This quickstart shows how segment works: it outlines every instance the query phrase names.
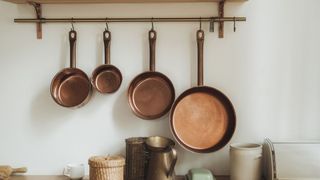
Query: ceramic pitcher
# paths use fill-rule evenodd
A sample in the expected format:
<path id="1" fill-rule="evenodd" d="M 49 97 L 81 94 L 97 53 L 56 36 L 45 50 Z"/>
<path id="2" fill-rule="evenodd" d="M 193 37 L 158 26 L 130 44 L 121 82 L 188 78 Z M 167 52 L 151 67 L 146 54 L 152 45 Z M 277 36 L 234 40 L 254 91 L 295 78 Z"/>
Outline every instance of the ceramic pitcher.
<path id="1" fill-rule="evenodd" d="M 148 162 L 146 176 L 146 180 L 174 180 L 175 176 L 174 169 L 177 159 L 177 154 L 175 149 L 173 148 L 175 144 L 171 139 L 166 138 L 158 136 L 153 136 L 146 139 L 146 145 L 148 153 Z"/>

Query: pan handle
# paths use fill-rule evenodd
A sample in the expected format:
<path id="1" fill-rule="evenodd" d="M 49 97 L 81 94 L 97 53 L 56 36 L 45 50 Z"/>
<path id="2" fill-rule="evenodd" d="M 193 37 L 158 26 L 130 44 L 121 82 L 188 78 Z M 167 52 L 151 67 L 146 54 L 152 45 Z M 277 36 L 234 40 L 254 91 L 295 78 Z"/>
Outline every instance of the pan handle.
<path id="1" fill-rule="evenodd" d="M 149 40 L 150 56 L 150 65 L 149 70 L 153 72 L 155 71 L 155 49 L 157 36 L 157 32 L 156 31 L 152 29 L 152 30 L 149 31 Z"/>
<path id="2" fill-rule="evenodd" d="M 103 34 L 104 44 L 105 64 L 110 64 L 111 60 L 110 62 L 110 52 L 111 36 L 111 32 L 109 30 L 105 30 Z"/>
<path id="3" fill-rule="evenodd" d="M 172 147 L 171 151 L 172 155 L 172 160 L 169 171 L 168 172 L 167 177 L 169 177 L 173 175 L 175 164 L 176 166 L 177 158 L 177 154 L 176 150 Z"/>
<path id="4" fill-rule="evenodd" d="M 75 30 L 71 30 L 69 33 L 70 50 L 70 67 L 72 68 L 76 68 L 76 48 L 77 32 Z"/>
<path id="5" fill-rule="evenodd" d="M 197 80 L 198 86 L 203 86 L 203 72 L 204 74 L 203 67 L 203 51 L 204 41 L 204 37 L 205 35 L 203 30 L 198 30 L 197 33 L 197 39 L 198 55 L 198 82 Z"/>

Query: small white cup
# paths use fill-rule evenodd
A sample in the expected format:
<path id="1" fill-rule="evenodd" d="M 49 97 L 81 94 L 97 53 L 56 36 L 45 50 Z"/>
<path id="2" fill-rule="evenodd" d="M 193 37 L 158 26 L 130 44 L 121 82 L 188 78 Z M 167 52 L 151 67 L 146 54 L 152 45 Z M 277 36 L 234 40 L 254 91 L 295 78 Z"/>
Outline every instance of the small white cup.
<path id="1" fill-rule="evenodd" d="M 84 177 L 85 173 L 85 171 L 84 164 L 77 164 L 73 163 L 71 164 L 67 164 L 65 168 L 64 167 L 63 175 L 68 177 L 73 180 L 82 179 Z"/>

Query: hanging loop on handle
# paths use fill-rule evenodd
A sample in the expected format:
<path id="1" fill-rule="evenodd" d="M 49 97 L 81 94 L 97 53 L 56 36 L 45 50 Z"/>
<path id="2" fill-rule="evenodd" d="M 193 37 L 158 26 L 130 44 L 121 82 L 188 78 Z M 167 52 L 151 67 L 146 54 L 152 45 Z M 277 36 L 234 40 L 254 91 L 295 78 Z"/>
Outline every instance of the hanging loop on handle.
<path id="1" fill-rule="evenodd" d="M 70 50 L 70 67 L 72 68 L 76 68 L 76 47 L 77 33 L 74 29 L 74 28 L 69 32 L 69 36 Z"/>
<path id="2" fill-rule="evenodd" d="M 112 63 L 111 62 L 110 57 L 110 53 L 111 37 L 111 33 L 108 29 L 107 27 L 103 33 L 104 46 L 105 62 L 103 63 L 108 64 Z"/>
<path id="3" fill-rule="evenodd" d="M 198 86 L 203 86 L 203 56 L 204 37 L 205 35 L 203 30 L 199 29 L 197 32 L 197 42 L 198 58 L 198 80 L 197 82 Z"/>
<path id="4" fill-rule="evenodd" d="M 150 68 L 149 66 L 150 71 L 154 72 L 155 70 L 155 51 L 156 45 L 157 33 L 154 29 L 153 22 L 152 20 L 152 28 L 149 32 L 149 40 L 150 56 Z"/>

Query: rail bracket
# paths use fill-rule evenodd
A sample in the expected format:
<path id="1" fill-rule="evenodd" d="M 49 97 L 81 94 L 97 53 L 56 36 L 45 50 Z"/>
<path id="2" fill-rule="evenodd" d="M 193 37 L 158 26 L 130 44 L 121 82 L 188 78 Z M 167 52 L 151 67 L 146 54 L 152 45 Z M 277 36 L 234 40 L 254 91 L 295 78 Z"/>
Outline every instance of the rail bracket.
<path id="1" fill-rule="evenodd" d="M 219 14 L 218 13 L 219 18 L 223 18 L 224 16 L 224 12 L 225 0 L 223 0 L 219 2 L 218 8 L 218 12 Z M 224 38 L 224 23 L 225 22 L 221 21 L 219 23 L 219 38 Z"/>
<path id="2" fill-rule="evenodd" d="M 37 19 L 40 20 L 42 19 L 42 7 L 40 3 L 37 3 L 32 1 L 28 1 L 28 5 L 29 4 L 33 6 L 35 10 L 36 16 Z M 42 39 L 42 22 L 37 22 L 36 27 L 37 39 Z"/>

